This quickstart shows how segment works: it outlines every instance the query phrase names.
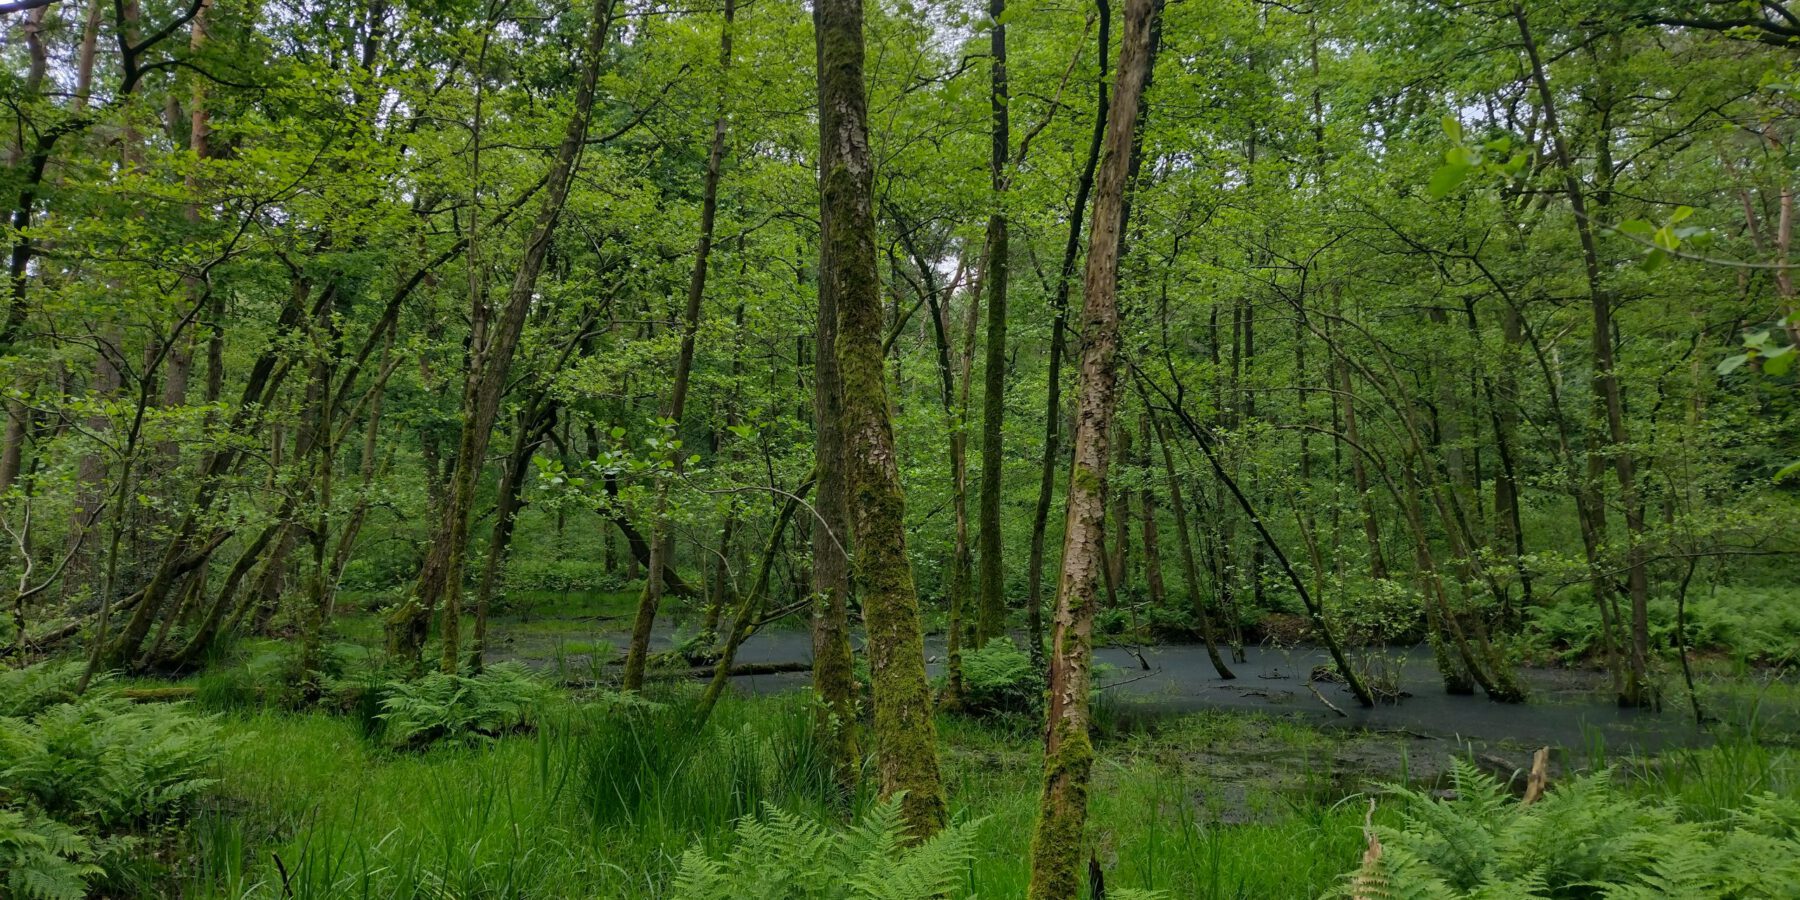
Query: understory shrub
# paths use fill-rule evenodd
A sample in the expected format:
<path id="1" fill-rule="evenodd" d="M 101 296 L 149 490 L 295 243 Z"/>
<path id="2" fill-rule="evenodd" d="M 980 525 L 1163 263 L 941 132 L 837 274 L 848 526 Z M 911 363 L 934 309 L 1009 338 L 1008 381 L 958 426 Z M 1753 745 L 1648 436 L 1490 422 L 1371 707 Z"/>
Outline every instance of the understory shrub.
<path id="1" fill-rule="evenodd" d="M 79 900 L 87 896 L 88 878 L 101 874 L 101 869 L 87 861 L 93 853 L 88 841 L 75 829 L 40 815 L 31 815 L 15 809 L 0 808 L 0 873 L 4 873 L 0 894 L 35 900 Z"/>
<path id="2" fill-rule="evenodd" d="M 508 591 L 562 592 L 573 591 L 616 590 L 624 586 L 626 581 L 622 572 L 608 572 L 600 560 L 515 558 L 508 561 L 504 576 L 504 589 Z"/>
<path id="3" fill-rule="evenodd" d="M 915 847 L 903 847 L 905 835 L 898 795 L 871 808 L 855 826 L 832 830 L 816 822 L 769 805 L 758 815 L 746 815 L 738 823 L 732 848 L 716 858 L 696 846 L 685 852 L 670 892 L 674 900 L 914 900 L 919 898 L 965 896 L 955 891 L 973 855 L 977 823 L 956 824 Z"/>
<path id="4" fill-rule="evenodd" d="M 118 696 L 106 680 L 92 682 L 86 695 L 76 697 L 73 690 L 82 666 L 78 663 L 48 663 L 0 674 L 8 716 L 0 716 L 0 896 L 28 898 L 81 898 L 105 884 L 107 893 L 129 881 L 155 879 L 135 846 L 191 814 L 200 795 L 215 783 L 211 772 L 223 744 L 216 719 L 191 713 L 181 704 L 134 704 Z"/>
<path id="5" fill-rule="evenodd" d="M 1695 654 L 1723 654 L 1752 665 L 1771 665 L 1793 660 L 1800 645 L 1800 607 L 1790 601 L 1791 590 L 1738 587 L 1723 587 L 1691 591 L 1686 602 L 1685 642 L 1678 635 L 1677 599 L 1669 592 L 1655 593 L 1648 602 L 1650 646 L 1668 652 L 1683 644 Z M 1589 594 L 1578 590 L 1528 611 L 1521 649 L 1531 658 L 1573 663 L 1597 657 L 1602 651 L 1600 615 Z"/>
<path id="6" fill-rule="evenodd" d="M 1503 783 L 1459 759 L 1453 767 L 1454 800 L 1444 801 L 1424 792 L 1398 787 L 1390 789 L 1403 805 L 1403 825 L 1374 828 L 1381 847 L 1379 860 L 1350 877 L 1346 895 L 1387 898 L 1598 898 L 1634 900 L 1664 897 L 1703 898 L 1751 898 L 1787 896 L 1800 881 L 1800 801 L 1767 793 L 1744 796 L 1742 805 L 1715 819 L 1685 819 L 1672 803 L 1642 800 L 1624 793 L 1608 770 L 1569 781 L 1528 806 L 1514 800 Z"/>
<path id="7" fill-rule="evenodd" d="M 439 741 L 472 741 L 530 729 L 542 708 L 555 693 L 521 664 L 513 662 L 496 663 L 475 675 L 432 673 L 413 680 L 390 681 L 384 686 L 379 717 L 383 742 L 394 748 L 420 748 Z"/>
<path id="8" fill-rule="evenodd" d="M 23 668 L 0 671 L 0 716 L 26 718 L 51 705 L 70 702 L 77 698 L 77 687 L 86 664 L 77 659 L 64 662 L 46 662 Z M 97 673 L 94 684 L 90 684 L 90 689 L 104 683 L 110 677 L 104 673 Z"/>
<path id="9" fill-rule="evenodd" d="M 1030 713 L 1042 707 L 1045 686 L 1042 675 L 1027 653 L 1006 636 L 989 640 L 981 649 L 964 653 L 961 660 L 964 684 L 963 710 L 973 714 Z"/>

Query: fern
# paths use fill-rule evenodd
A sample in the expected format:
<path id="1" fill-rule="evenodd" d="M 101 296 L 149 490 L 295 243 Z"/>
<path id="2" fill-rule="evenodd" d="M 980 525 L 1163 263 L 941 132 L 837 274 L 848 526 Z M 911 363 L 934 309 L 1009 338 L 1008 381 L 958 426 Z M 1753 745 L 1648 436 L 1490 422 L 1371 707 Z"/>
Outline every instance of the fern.
<path id="1" fill-rule="evenodd" d="M 1515 803 L 1500 782 L 1459 760 L 1452 769 L 1456 799 L 1446 802 L 1402 787 L 1390 789 L 1401 805 L 1405 823 L 1399 828 L 1375 828 L 1382 849 L 1378 861 L 1348 877 L 1340 894 L 1373 900 L 1484 900 L 1500 898 L 1646 900 L 1653 898 L 1751 898 L 1789 896 L 1800 881 L 1800 801 L 1768 795 L 1754 797 L 1722 822 L 1684 822 L 1672 805 L 1626 796 L 1605 771 L 1562 784 L 1531 806 Z"/>
<path id="2" fill-rule="evenodd" d="M 80 659 L 60 662 L 46 661 L 20 669 L 0 670 L 0 717 L 27 718 L 50 706 L 74 701 L 78 698 L 77 688 L 86 666 Z M 88 686 L 91 692 L 111 679 L 108 673 L 98 673 Z"/>
<path id="3" fill-rule="evenodd" d="M 386 684 L 378 718 L 384 723 L 383 739 L 394 748 L 419 748 L 441 740 L 471 740 L 481 737 L 492 737 L 532 726 L 537 713 L 553 692 L 519 663 L 498 663 L 475 675 L 433 673 L 411 681 L 396 681 Z"/>
<path id="4" fill-rule="evenodd" d="M 91 854 L 89 842 L 71 827 L 40 816 L 29 816 L 17 810 L 0 808 L 0 873 L 4 873 L 5 895 L 30 900 L 81 900 L 88 895 L 88 878 L 102 873 L 100 868 L 85 861 Z"/>
<path id="5" fill-rule="evenodd" d="M 963 682 L 962 709 L 975 714 L 1009 713 L 1027 713 L 1041 708 L 1045 687 L 1042 675 L 1026 653 L 1009 638 L 1001 637 L 990 640 L 978 650 L 963 653 L 961 660 Z"/>
<path id="6" fill-rule="evenodd" d="M 974 854 L 975 821 L 950 827 L 917 846 L 907 847 L 898 796 L 872 807 L 854 827 L 835 830 L 771 806 L 760 815 L 746 816 L 737 823 L 734 846 L 720 858 L 713 858 L 696 845 L 684 854 L 669 893 L 673 900 L 919 900 L 923 898 L 958 896 L 957 886 Z"/>
<path id="7" fill-rule="evenodd" d="M 214 783 L 207 774 L 220 748 L 219 731 L 214 718 L 190 715 L 179 704 L 140 708 L 120 699 L 101 696 L 46 708 L 30 720 L 0 718 L 0 784 L 60 821 L 119 829 L 165 819 L 184 811 L 189 800 Z"/>

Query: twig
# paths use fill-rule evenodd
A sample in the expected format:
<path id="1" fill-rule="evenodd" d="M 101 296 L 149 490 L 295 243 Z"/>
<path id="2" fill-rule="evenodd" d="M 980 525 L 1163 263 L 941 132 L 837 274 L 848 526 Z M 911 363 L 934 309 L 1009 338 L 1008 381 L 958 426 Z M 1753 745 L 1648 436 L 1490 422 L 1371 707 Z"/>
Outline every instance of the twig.
<path id="1" fill-rule="evenodd" d="M 1308 680 L 1306 686 L 1310 692 L 1326 706 L 1340 717 L 1347 717 L 1347 713 L 1334 704 L 1328 699 L 1316 688 L 1315 684 Z"/>

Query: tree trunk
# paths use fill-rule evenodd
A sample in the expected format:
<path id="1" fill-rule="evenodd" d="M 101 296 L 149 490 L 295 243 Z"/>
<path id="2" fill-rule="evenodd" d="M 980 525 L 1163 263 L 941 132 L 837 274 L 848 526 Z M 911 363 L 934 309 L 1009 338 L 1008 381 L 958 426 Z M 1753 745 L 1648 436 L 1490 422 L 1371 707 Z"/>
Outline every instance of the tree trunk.
<path id="1" fill-rule="evenodd" d="M 1047 527 L 1061 455 L 1062 411 L 1061 386 L 1069 290 L 1079 253 L 1082 225 L 1100 154 L 1108 116 L 1107 82 L 1111 24 L 1109 0 L 1097 0 L 1099 72 L 1096 110 L 1088 152 L 1078 181 L 1052 307 L 1053 315 L 1045 410 L 1045 427 L 1038 498 L 1033 514 L 1028 572 L 1028 616 L 1031 635 L 1030 654 L 1036 668 L 1043 668 L 1042 582 Z"/>
<path id="2" fill-rule="evenodd" d="M 1176 527 L 1184 577 L 1187 584 L 1193 614 L 1200 627 L 1202 636 L 1211 664 L 1221 679 L 1232 680 L 1236 677 L 1224 661 L 1218 649 L 1212 618 L 1204 603 L 1186 511 L 1180 487 L 1180 479 L 1175 468 L 1166 430 L 1158 420 L 1155 429 L 1169 483 L 1171 506 Z M 1146 403 L 1146 417 L 1152 415 Z"/>
<path id="3" fill-rule="evenodd" d="M 493 599 L 503 576 L 521 503 L 523 486 L 535 451 L 556 424 L 556 410 L 552 400 L 534 398 L 525 415 L 521 415 L 513 445 L 505 461 L 498 490 L 494 524 L 490 533 L 485 565 L 478 585 L 474 610 L 474 630 L 469 653 L 469 668 L 478 673 L 484 668 L 489 621 Z"/>
<path id="4" fill-rule="evenodd" d="M 840 787 L 852 789 L 858 773 L 856 690 L 852 650 L 849 635 L 850 559 L 848 552 L 851 546 L 846 475 L 843 385 L 837 357 L 838 312 L 834 281 L 823 276 L 831 267 L 824 255 L 830 251 L 822 243 L 814 359 L 815 472 L 817 481 L 816 514 L 811 526 L 812 586 L 815 597 L 812 625 L 814 691 L 831 715 L 820 727 Z"/>
<path id="5" fill-rule="evenodd" d="M 1648 577 L 1642 541 L 1645 523 L 1633 455 L 1628 445 L 1630 439 L 1623 417 L 1623 398 L 1615 368 L 1611 293 L 1605 283 L 1593 219 L 1579 177 L 1560 130 L 1555 101 L 1536 42 L 1521 4 L 1515 2 L 1511 9 L 1532 69 L 1531 74 L 1543 107 L 1545 129 L 1575 219 L 1592 310 L 1593 388 L 1596 405 L 1604 418 L 1605 432 L 1598 436 L 1613 464 L 1627 527 L 1625 566 L 1632 618 L 1625 683 L 1618 699 L 1621 705 L 1652 706 L 1657 702 L 1655 687 L 1648 680 Z"/>
<path id="6" fill-rule="evenodd" d="M 906 522 L 881 349 L 884 322 L 876 260 L 872 167 L 868 137 L 861 0 L 817 0 L 814 7 L 818 40 L 821 192 L 821 282 L 827 282 L 838 309 L 837 353 L 843 385 L 843 419 L 850 530 L 855 552 L 851 574 L 862 597 L 868 641 L 874 712 L 874 741 L 882 797 L 904 791 L 903 813 L 911 841 L 921 841 L 941 830 L 947 815 L 938 763 L 932 701 L 926 676 L 916 593 L 906 549 Z"/>
<path id="7" fill-rule="evenodd" d="M 716 221 L 718 187 L 727 131 L 727 118 L 722 98 L 715 117 L 703 186 L 700 232 L 686 299 L 680 343 L 666 418 L 679 436 L 684 415 Z M 647 578 L 635 618 L 621 688 L 632 692 L 641 688 L 649 647 L 649 640 L 662 595 L 662 579 Z M 650 572 L 654 573 L 669 565 L 669 537 L 666 532 L 667 481 L 658 481 L 653 519 Z M 728 84 L 732 55 L 732 32 L 735 15 L 735 0 L 724 0 L 719 67 Z M 673 461 L 678 473 L 682 465 L 679 453 Z"/>
<path id="8" fill-rule="evenodd" d="M 800 501 L 812 486 L 812 478 L 788 495 L 777 516 L 749 592 L 741 600 L 716 664 L 714 675 L 699 700 L 694 726 L 704 723 L 720 698 L 729 681 L 737 650 L 753 631 L 769 589 L 771 570 L 782 545 L 782 539 Z"/>
<path id="9" fill-rule="evenodd" d="M 1081 334 L 1084 340 L 1077 397 L 1078 411 L 1050 660 L 1043 791 L 1032 846 L 1032 870 L 1028 896 L 1034 900 L 1066 900 L 1079 896 L 1089 778 L 1094 755 L 1088 730 L 1094 598 L 1101 577 L 1100 543 L 1104 527 L 1110 436 L 1117 404 L 1116 354 L 1119 343 L 1119 317 L 1116 299 L 1120 241 L 1124 228 L 1125 189 L 1139 109 L 1140 94 L 1149 70 L 1152 21 L 1160 11 L 1156 0 L 1127 0 L 1117 77 L 1097 179 L 1094 214 L 1085 276 Z"/>
<path id="10" fill-rule="evenodd" d="M 1124 490 L 1113 490 L 1111 517 L 1114 532 L 1106 541 L 1108 556 L 1108 575 L 1113 591 L 1123 595 L 1130 584 L 1130 556 L 1131 492 Z M 1132 452 L 1131 434 L 1122 424 L 1116 424 L 1117 456 L 1120 462 L 1129 464 Z"/>
<path id="11" fill-rule="evenodd" d="M 956 377 L 949 340 L 947 305 L 960 278 L 960 271 L 943 298 L 939 297 L 929 270 L 930 261 L 914 251 L 913 255 L 925 285 L 925 298 L 935 339 L 940 380 L 940 395 L 948 441 L 954 534 L 949 585 L 949 620 L 946 651 L 947 685 L 942 704 L 953 709 L 960 703 L 963 691 L 961 659 L 962 643 L 971 570 L 967 519 L 966 410 L 959 409 L 956 397 Z M 965 358 L 964 375 L 964 397 L 965 401 L 968 369 Z M 980 304 L 971 296 L 971 317 Z"/>
<path id="12" fill-rule="evenodd" d="M 1151 609 L 1166 608 L 1167 594 L 1162 571 L 1160 540 L 1157 523 L 1157 506 L 1154 489 L 1147 475 L 1150 449 L 1152 445 L 1149 411 L 1147 409 L 1139 419 L 1138 446 L 1139 457 L 1137 461 L 1146 472 L 1145 482 L 1140 493 L 1142 508 L 1142 536 L 1146 585 Z"/>
<path id="13" fill-rule="evenodd" d="M 585 45 L 586 53 L 571 115 L 546 179 L 543 197 L 500 318 L 473 359 L 462 402 L 463 420 L 457 458 L 443 514 L 434 527 L 432 545 L 412 595 L 389 616 L 387 625 L 389 653 L 417 669 L 432 610 L 443 601 L 443 668 L 453 671 L 460 661 L 459 627 L 461 578 L 475 489 L 523 325 L 570 186 L 577 157 L 585 142 L 605 43 L 611 31 L 613 0 L 594 0 Z"/>
<path id="14" fill-rule="evenodd" d="M 989 0 L 992 128 L 990 162 L 994 209 L 988 224 L 988 263 L 984 279 L 989 287 L 985 356 L 980 495 L 978 509 L 978 613 L 975 642 L 977 648 L 1005 632 L 1007 614 L 1003 565 L 1000 514 L 1003 472 L 1003 423 L 1006 382 L 1007 301 L 1010 253 L 1006 196 L 1008 187 L 1007 162 L 1010 150 L 1010 131 L 1005 0 Z"/>
<path id="15" fill-rule="evenodd" d="M 1333 344 L 1332 366 L 1341 410 L 1344 438 L 1353 446 L 1350 456 L 1352 481 L 1361 515 L 1362 527 L 1369 554 L 1368 572 L 1372 579 L 1379 581 L 1388 578 L 1388 571 L 1382 547 L 1379 521 L 1376 514 L 1365 461 L 1363 457 L 1354 389 L 1349 365 Z"/>

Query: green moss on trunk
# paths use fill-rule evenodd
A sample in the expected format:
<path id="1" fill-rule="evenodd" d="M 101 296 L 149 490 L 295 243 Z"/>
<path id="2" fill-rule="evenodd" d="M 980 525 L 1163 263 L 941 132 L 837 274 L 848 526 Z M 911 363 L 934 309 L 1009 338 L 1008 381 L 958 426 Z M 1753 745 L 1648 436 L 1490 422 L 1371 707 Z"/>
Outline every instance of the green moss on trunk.
<path id="1" fill-rule="evenodd" d="M 916 592 L 907 555 L 903 499 L 885 382 L 881 341 L 884 325 L 876 258 L 872 184 L 863 65 L 862 6 L 860 0 L 820 0 L 815 7 L 818 44 L 821 145 L 821 280 L 838 305 L 836 354 L 842 378 L 843 426 L 850 531 L 853 543 L 852 579 L 862 598 L 869 651 L 874 711 L 874 746 L 883 797 L 904 790 L 903 809 L 912 840 L 922 840 L 943 827 L 946 811 L 937 757 L 933 706 L 925 671 Z"/>

